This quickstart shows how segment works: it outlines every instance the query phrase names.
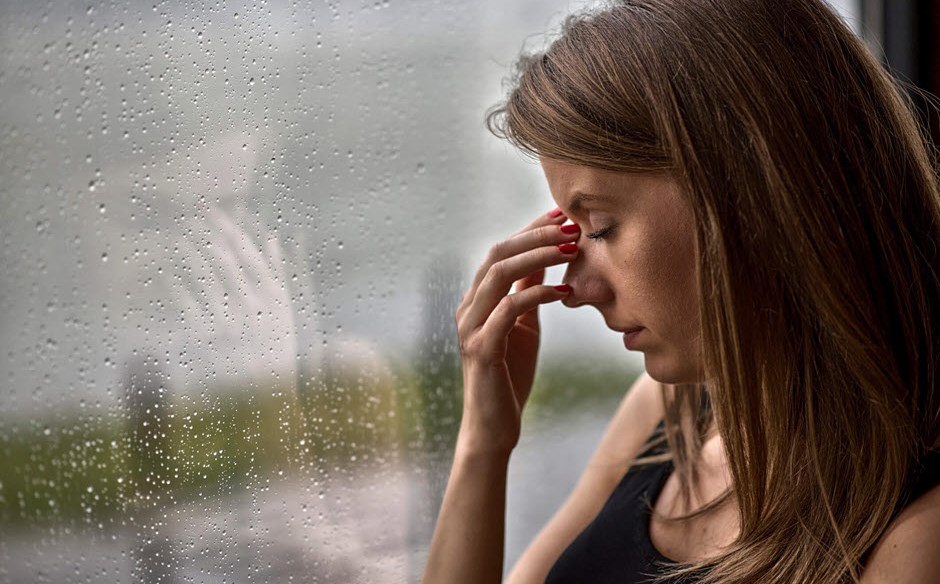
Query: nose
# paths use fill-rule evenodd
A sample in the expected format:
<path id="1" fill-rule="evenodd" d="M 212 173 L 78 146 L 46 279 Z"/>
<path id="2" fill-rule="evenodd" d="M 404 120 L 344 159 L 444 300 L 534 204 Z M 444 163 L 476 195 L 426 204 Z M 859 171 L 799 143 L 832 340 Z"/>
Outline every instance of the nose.
<path id="1" fill-rule="evenodd" d="M 564 305 L 572 308 L 584 305 L 598 305 L 614 300 L 614 291 L 606 277 L 599 258 L 580 245 L 577 257 L 567 265 L 563 282 L 571 286 L 572 290 L 563 301 Z"/>

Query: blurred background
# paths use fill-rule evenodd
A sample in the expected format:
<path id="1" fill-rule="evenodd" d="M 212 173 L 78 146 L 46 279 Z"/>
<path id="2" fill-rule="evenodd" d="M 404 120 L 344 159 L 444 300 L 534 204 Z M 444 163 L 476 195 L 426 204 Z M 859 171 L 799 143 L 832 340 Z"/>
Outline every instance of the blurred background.
<path id="1" fill-rule="evenodd" d="M 7 0 L 0 4 L 0 420 L 0 582 L 413 582 L 419 579 L 446 477 L 460 412 L 460 377 L 452 315 L 464 288 L 489 246 L 554 206 L 538 166 L 486 132 L 484 113 L 504 95 L 504 81 L 520 49 L 541 47 L 566 14 L 587 4 L 563 0 L 243 2 L 42 2 Z M 642 368 L 642 356 L 625 352 L 620 338 L 590 309 L 572 311 L 556 305 L 543 310 L 544 350 L 522 440 L 509 470 L 506 569 L 572 488 L 617 402 Z M 931 90 L 937 9 L 924 2 L 843 1 L 832 5 L 903 78 Z"/>

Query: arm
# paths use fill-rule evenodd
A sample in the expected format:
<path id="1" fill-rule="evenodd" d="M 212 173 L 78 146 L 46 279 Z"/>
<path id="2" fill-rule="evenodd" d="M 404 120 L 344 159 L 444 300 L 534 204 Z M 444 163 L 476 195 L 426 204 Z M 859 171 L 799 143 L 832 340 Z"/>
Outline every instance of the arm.
<path id="1" fill-rule="evenodd" d="M 563 551 L 597 514 L 620 480 L 663 415 L 661 385 L 644 372 L 634 383 L 622 401 L 592 457 L 570 496 L 532 542 L 515 565 L 507 580 L 511 584 L 543 583 L 549 571 Z"/>
<path id="2" fill-rule="evenodd" d="M 559 229 L 566 218 L 557 211 L 539 218 L 516 235 L 492 248 L 456 313 L 463 368 L 463 411 L 453 465 L 430 548 L 423 580 L 424 584 L 499 583 L 502 574 L 506 475 L 510 453 L 518 441 L 521 415 L 533 381 L 539 341 L 538 305 L 566 298 L 569 288 L 542 285 L 545 267 L 569 262 L 577 256 L 576 240 L 579 234 L 576 229 Z M 516 293 L 508 294 L 514 281 Z"/>
<path id="3" fill-rule="evenodd" d="M 464 439 L 465 434 L 462 423 L 451 471 L 431 545 L 423 581 L 427 584 L 442 582 L 500 582 L 502 575 L 506 479 L 510 451 L 486 450 Z"/>

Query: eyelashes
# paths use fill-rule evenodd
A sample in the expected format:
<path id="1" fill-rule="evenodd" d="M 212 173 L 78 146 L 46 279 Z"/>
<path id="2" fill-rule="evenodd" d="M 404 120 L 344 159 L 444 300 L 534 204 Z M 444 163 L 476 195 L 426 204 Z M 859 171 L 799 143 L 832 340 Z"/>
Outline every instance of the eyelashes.
<path id="1" fill-rule="evenodd" d="M 610 236 L 616 226 L 611 225 L 611 226 L 606 227 L 586 234 L 587 237 L 592 240 L 602 240 Z"/>

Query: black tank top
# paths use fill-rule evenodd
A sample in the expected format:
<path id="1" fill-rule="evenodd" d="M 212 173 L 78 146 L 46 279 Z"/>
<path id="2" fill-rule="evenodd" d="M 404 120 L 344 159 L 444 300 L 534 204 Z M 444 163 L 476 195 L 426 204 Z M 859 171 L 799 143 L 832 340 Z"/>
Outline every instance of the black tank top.
<path id="1" fill-rule="evenodd" d="M 571 584 L 587 582 L 594 584 L 647 584 L 666 573 L 667 568 L 675 563 L 656 551 L 649 537 L 649 525 L 652 507 L 673 467 L 670 461 L 632 467 L 626 473 L 594 520 L 585 528 L 559 557 L 546 578 L 546 584 Z M 904 501 L 912 501 L 940 482 L 940 451 L 931 451 L 915 471 L 909 496 Z M 661 584 L 691 584 L 697 580 L 688 578 L 680 580 L 676 578 L 660 579 Z M 663 452 L 666 447 L 663 443 L 660 447 L 646 450 L 641 456 Z"/>

